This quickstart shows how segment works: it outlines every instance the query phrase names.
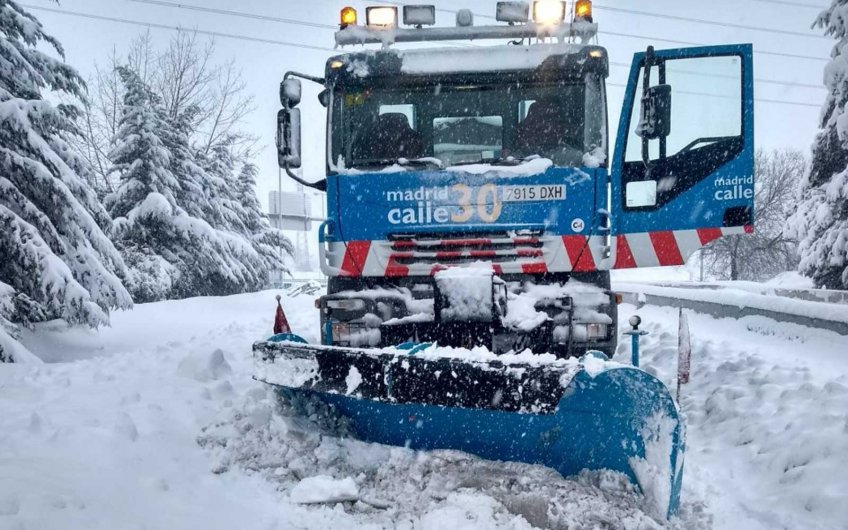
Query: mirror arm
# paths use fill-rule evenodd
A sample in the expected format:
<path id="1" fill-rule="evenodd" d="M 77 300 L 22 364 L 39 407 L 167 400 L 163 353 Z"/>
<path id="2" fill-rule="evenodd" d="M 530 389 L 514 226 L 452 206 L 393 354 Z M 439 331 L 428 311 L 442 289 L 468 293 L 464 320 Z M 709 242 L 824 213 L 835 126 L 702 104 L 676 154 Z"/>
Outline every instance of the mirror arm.
<path id="1" fill-rule="evenodd" d="M 653 46 L 648 46 L 645 57 L 645 62 L 643 78 L 643 88 L 642 101 L 643 109 L 647 99 L 650 86 L 650 76 L 654 61 L 654 50 Z M 649 141 L 648 137 L 642 136 L 642 157 L 646 170 L 645 180 L 650 178 L 650 164 Z"/>
<path id="2" fill-rule="evenodd" d="M 326 83 L 324 78 L 313 76 L 306 74 L 301 73 L 294 71 L 287 71 L 284 75 L 283 79 L 284 81 L 290 77 L 296 77 L 323 85 Z"/>
<path id="3" fill-rule="evenodd" d="M 659 159 L 664 161 L 667 157 L 667 135 L 661 135 L 659 141 Z M 666 85 L 666 64 L 665 59 L 659 63 L 658 67 L 659 73 L 659 85 Z"/>
<path id="4" fill-rule="evenodd" d="M 326 192 L 326 179 L 322 179 L 315 182 L 309 182 L 302 179 L 293 173 L 287 164 L 285 164 L 284 169 L 286 173 L 291 179 L 300 184 L 317 190 L 319 191 Z"/>

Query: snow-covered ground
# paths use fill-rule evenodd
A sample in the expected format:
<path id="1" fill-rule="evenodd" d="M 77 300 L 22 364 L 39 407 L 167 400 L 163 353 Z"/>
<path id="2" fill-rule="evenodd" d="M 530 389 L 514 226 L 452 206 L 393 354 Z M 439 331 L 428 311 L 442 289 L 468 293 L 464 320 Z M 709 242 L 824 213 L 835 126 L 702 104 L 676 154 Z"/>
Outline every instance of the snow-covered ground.
<path id="1" fill-rule="evenodd" d="M 683 388 L 681 404 L 687 419 L 688 435 L 683 499 L 704 501 L 717 529 L 845 529 L 848 525 L 848 505 L 842 500 L 848 485 L 848 353 L 848 337 L 791 324 L 778 323 L 762 317 L 747 317 L 737 320 L 688 313 L 692 341 L 692 381 Z M 646 306 L 638 310 L 651 334 L 645 338 L 645 366 L 670 385 L 675 381 L 678 313 L 675 309 Z M 637 308 L 623 304 L 620 315 L 624 322 Z M 621 345 L 619 355 L 628 349 Z"/>
<path id="2" fill-rule="evenodd" d="M 135 311 L 113 315 L 113 327 L 96 332 L 68 330 L 58 323 L 44 325 L 24 339 L 27 346 L 48 364 L 0 366 L 0 529 L 365 528 L 660 528 L 846 528 L 848 505 L 840 501 L 848 484 L 848 339 L 839 335 L 760 319 L 719 320 L 699 315 L 689 316 L 693 338 L 693 378 L 684 390 L 682 403 L 689 425 L 682 519 L 669 523 L 655 521 L 643 512 L 641 498 L 612 474 L 589 474 L 566 481 L 543 467 L 486 462 L 454 451 L 427 454 L 323 436 L 313 424 L 293 418 L 251 375 L 250 343 L 270 333 L 275 292 L 219 298 L 205 298 L 136 306 Z M 646 307 L 639 310 L 649 329 L 643 356 L 645 366 L 672 385 L 675 371 L 677 314 L 671 309 Z M 310 296 L 282 300 L 293 329 L 314 341 L 319 319 Z M 636 308 L 624 304 L 621 309 L 623 323 Z M 622 346 L 618 360 L 625 361 L 630 353 Z"/>

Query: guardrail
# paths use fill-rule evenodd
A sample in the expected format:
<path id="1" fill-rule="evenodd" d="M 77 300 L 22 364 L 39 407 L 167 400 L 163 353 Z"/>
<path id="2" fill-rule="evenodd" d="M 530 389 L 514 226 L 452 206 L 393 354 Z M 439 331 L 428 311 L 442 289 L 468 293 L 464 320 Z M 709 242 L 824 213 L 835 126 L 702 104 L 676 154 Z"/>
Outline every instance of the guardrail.
<path id="1" fill-rule="evenodd" d="M 809 327 L 832 331 L 841 335 L 848 336 L 848 320 L 837 318 L 827 318 L 823 315 L 809 316 L 795 312 L 789 312 L 736 303 L 718 302 L 684 296 L 680 293 L 653 293 L 649 292 L 653 286 L 646 285 L 644 290 L 629 284 L 624 288 L 613 287 L 614 291 L 622 294 L 624 301 L 638 306 L 646 304 L 687 309 L 719 318 L 730 318 L 737 319 L 749 316 L 761 316 L 780 322 L 792 323 Z M 821 304 L 821 302 L 800 301 L 804 304 Z"/>
<path id="2" fill-rule="evenodd" d="M 848 291 L 819 289 L 790 289 L 756 284 L 752 282 L 728 282 L 706 283 L 678 282 L 652 282 L 651 285 L 687 289 L 703 289 L 716 290 L 730 288 L 745 290 L 764 295 L 773 295 L 802 300 L 825 303 L 848 304 Z"/>

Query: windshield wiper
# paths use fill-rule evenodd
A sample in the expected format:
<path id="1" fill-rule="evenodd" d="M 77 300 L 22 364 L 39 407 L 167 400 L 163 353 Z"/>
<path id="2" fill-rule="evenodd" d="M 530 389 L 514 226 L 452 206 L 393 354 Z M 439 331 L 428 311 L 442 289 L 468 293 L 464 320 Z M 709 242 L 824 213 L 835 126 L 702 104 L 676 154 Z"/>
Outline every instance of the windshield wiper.
<path id="1" fill-rule="evenodd" d="M 528 161 L 538 158 L 538 156 L 534 155 L 524 158 L 516 158 L 512 157 L 500 158 L 491 158 L 481 159 L 477 161 L 470 161 L 454 163 L 452 166 L 460 166 L 482 164 L 497 166 L 516 166 Z"/>
<path id="2" fill-rule="evenodd" d="M 399 158 L 397 161 L 398 164 L 402 166 L 425 167 L 430 166 L 434 166 L 439 169 L 443 169 L 444 165 L 441 160 L 433 157 L 424 157 L 416 159 L 411 159 Z"/>
<path id="3" fill-rule="evenodd" d="M 440 159 L 428 157 L 414 159 L 401 158 L 403 157 L 395 159 L 373 159 L 359 160 L 355 161 L 354 167 L 359 166 L 386 166 L 399 165 L 403 167 L 434 167 L 438 169 L 443 169 L 444 165 Z"/>

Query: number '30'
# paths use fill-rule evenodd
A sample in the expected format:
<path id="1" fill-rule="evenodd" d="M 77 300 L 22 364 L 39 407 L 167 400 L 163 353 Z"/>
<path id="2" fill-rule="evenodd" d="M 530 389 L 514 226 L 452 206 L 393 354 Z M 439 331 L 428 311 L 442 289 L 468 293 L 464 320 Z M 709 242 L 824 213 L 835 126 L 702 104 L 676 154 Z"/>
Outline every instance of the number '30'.
<path id="1" fill-rule="evenodd" d="M 502 203 L 498 197 L 497 188 L 494 184 L 486 184 L 479 188 L 476 195 L 476 211 L 478 216 L 483 222 L 490 223 L 494 223 L 500 217 L 502 210 Z M 463 184 L 456 184 L 451 188 L 459 194 L 458 201 L 459 210 L 451 216 L 451 220 L 456 223 L 466 223 L 474 216 L 474 208 L 471 201 L 472 200 L 473 190 L 470 186 Z"/>

